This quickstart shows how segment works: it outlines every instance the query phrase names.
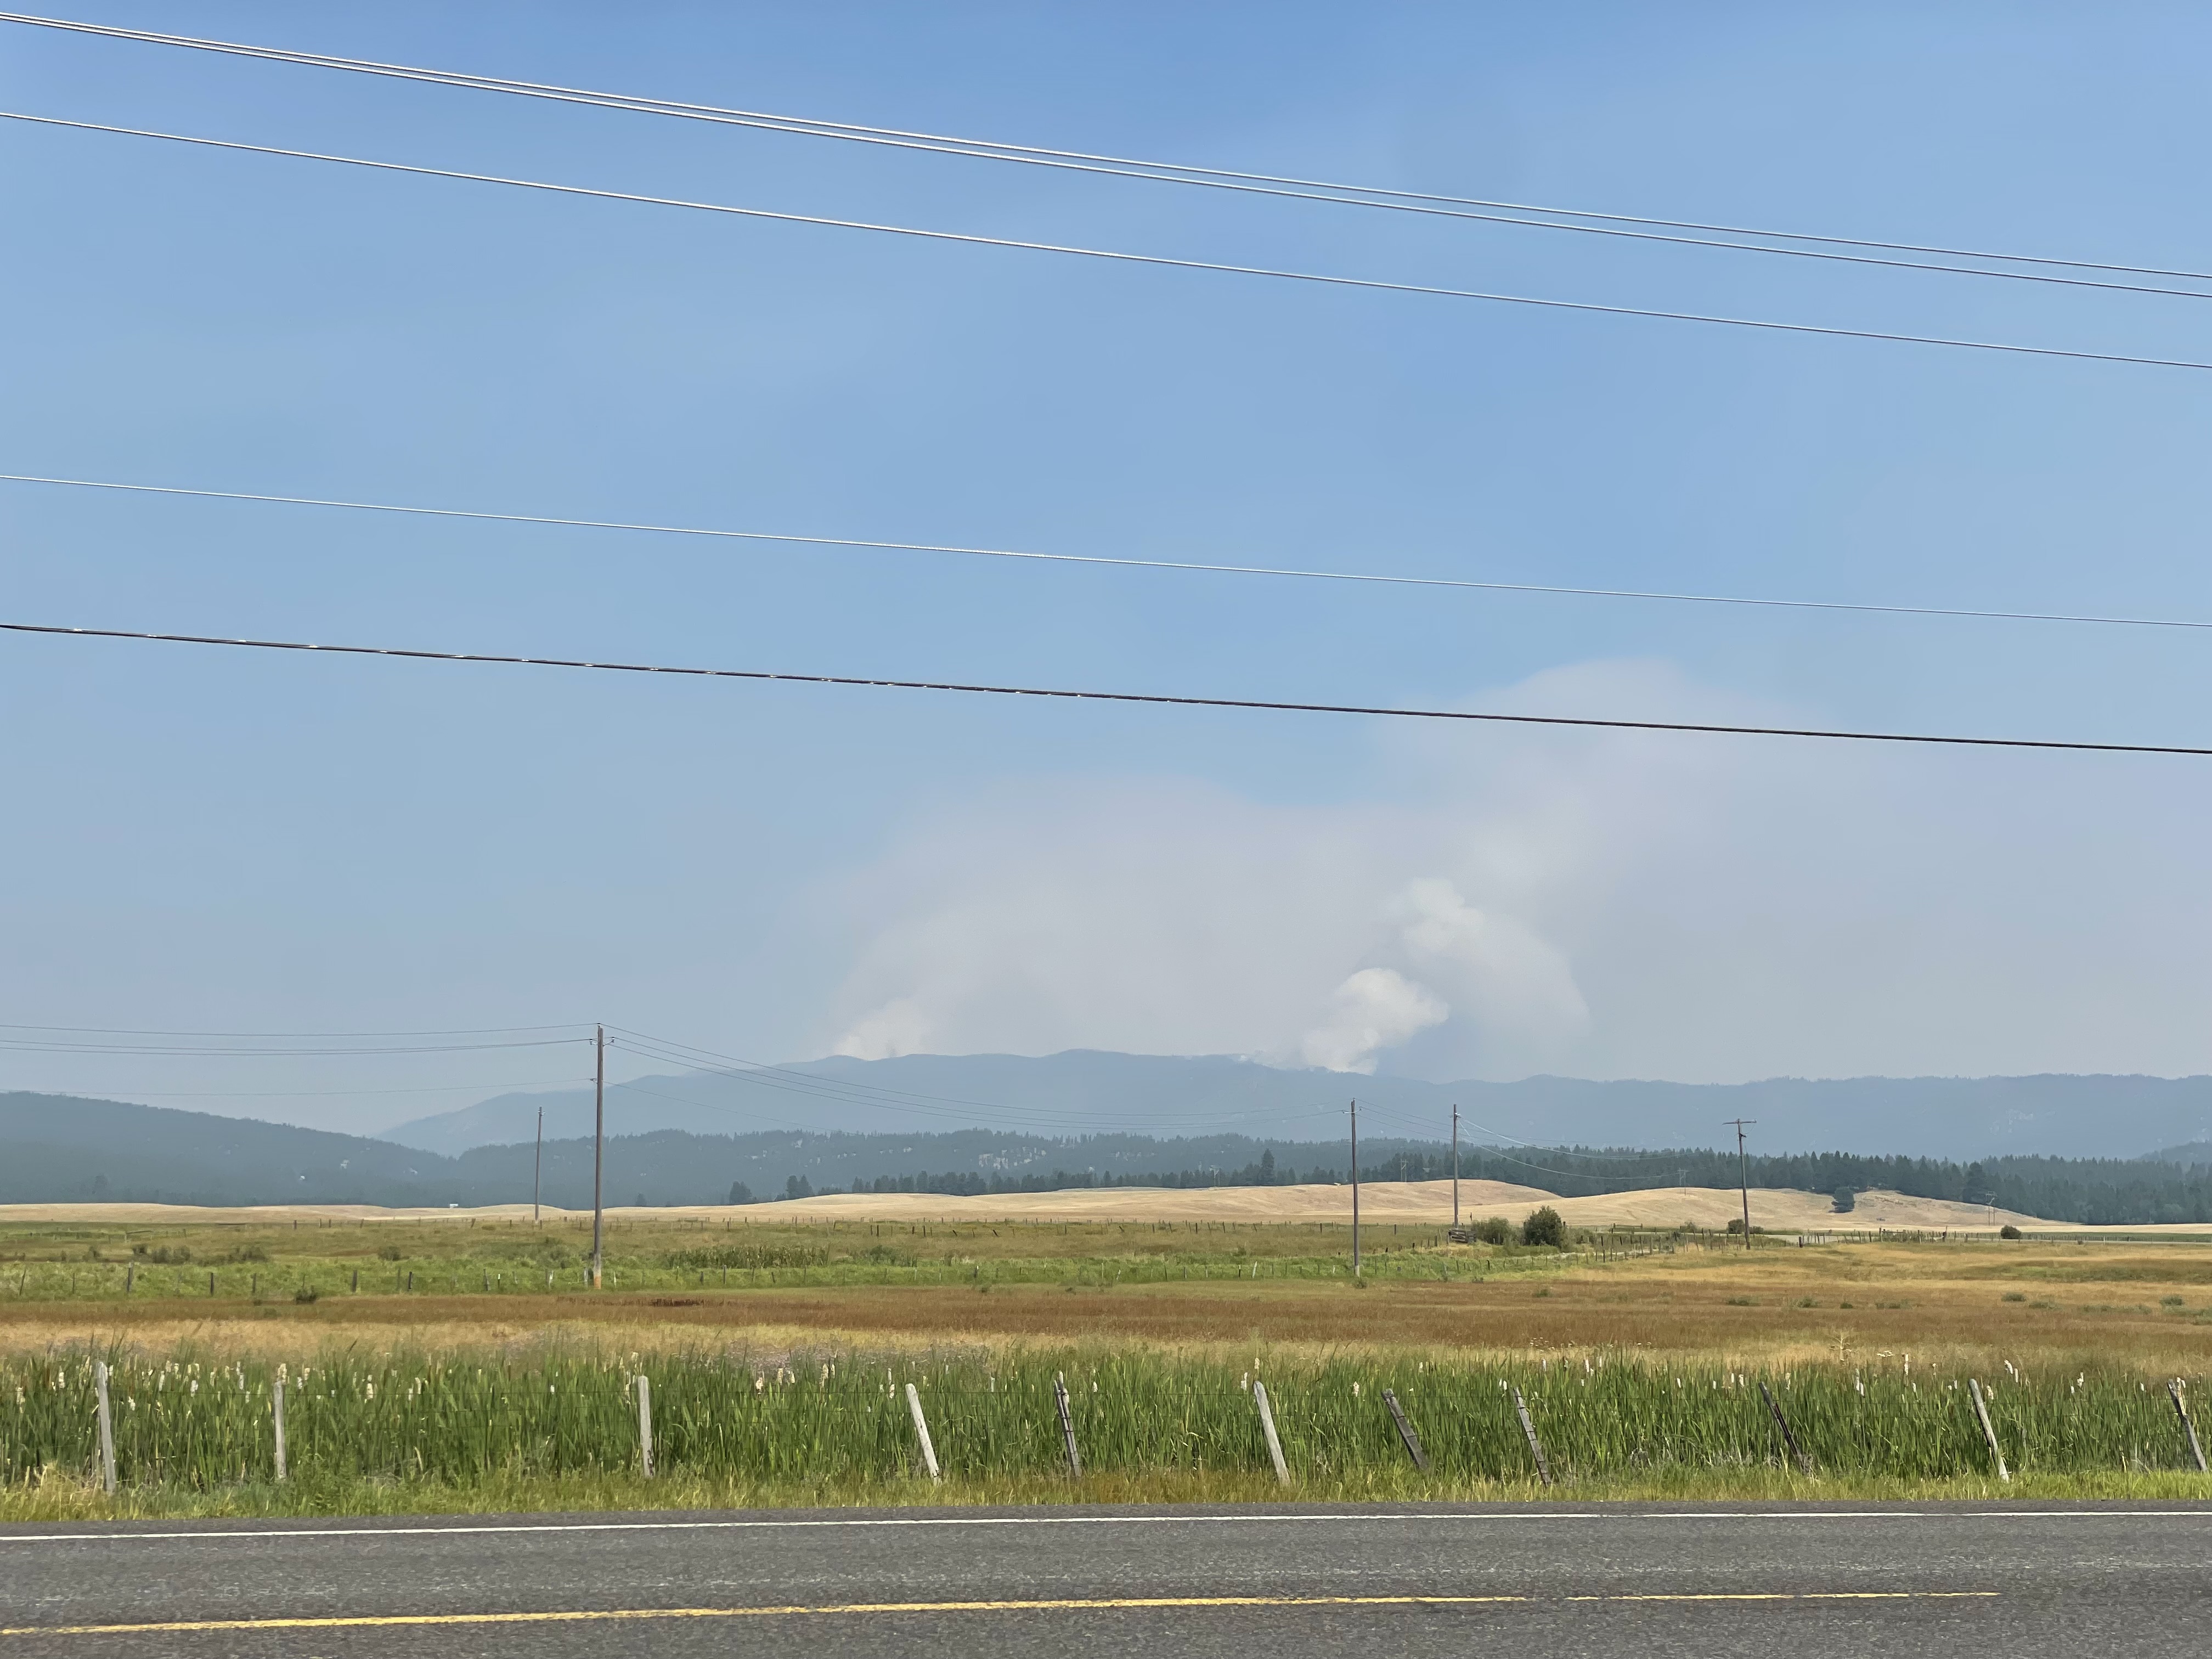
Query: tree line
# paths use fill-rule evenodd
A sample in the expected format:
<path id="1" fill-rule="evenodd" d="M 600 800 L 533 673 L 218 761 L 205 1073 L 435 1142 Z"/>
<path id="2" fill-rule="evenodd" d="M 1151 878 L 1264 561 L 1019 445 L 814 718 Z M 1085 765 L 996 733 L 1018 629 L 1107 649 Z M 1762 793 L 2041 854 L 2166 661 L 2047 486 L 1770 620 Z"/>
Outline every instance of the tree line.
<path id="1" fill-rule="evenodd" d="M 1880 1188 L 1913 1196 L 1987 1205 L 2040 1218 L 2096 1225 L 2212 1221 L 2212 1165 L 2179 1166 L 2141 1160 L 2004 1157 L 1972 1162 L 1831 1153 L 1753 1155 L 1741 1165 L 1735 1152 L 1708 1149 L 1644 1151 L 1577 1146 L 1548 1148 L 1462 1147 L 1458 1158 L 1461 1177 L 1536 1187 L 1562 1196 L 1578 1197 L 1675 1186 L 1726 1188 L 1746 1175 L 1751 1186 L 1831 1193 L 1839 1212 L 1848 1211 L 1857 1192 Z M 1243 1168 L 1198 1168 L 1123 1173 L 1057 1170 L 1015 1175 L 956 1170 L 886 1175 L 817 1188 L 805 1176 L 789 1177 L 782 1196 L 790 1200 L 832 1192 L 926 1194 L 974 1197 L 1113 1188 L 1197 1188 L 1346 1182 L 1349 1169 L 1321 1163 L 1302 1171 L 1269 1149 Z M 1361 1166 L 1364 1182 L 1438 1181 L 1454 1173 L 1450 1152 L 1398 1150 Z M 755 1201 L 741 1183 L 732 1189 L 732 1203 Z"/>

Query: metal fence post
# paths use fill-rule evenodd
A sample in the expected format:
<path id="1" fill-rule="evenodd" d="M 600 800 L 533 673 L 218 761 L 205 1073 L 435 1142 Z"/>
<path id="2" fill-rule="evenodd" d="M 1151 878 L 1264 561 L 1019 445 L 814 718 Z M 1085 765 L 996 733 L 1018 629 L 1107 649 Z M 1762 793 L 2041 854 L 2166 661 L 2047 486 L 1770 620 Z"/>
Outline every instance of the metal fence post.
<path id="1" fill-rule="evenodd" d="M 1994 1462 L 2001 1482 L 2009 1483 L 2009 1474 L 1988 1413 L 1982 1389 L 1978 1380 L 1970 1378 L 1969 1386 L 1972 1402 Z"/>
<path id="2" fill-rule="evenodd" d="M 1273 1414 L 1269 1398 L 1263 1383 L 1255 1379 L 1253 1384 L 1253 1394 L 1268 1451 L 1279 1484 L 1288 1486 L 1291 1480 Z"/>
<path id="3" fill-rule="evenodd" d="M 1521 1389 L 1516 1385 L 1512 1390 L 1515 1409 L 1535 1465 L 1541 1484 L 1547 1486 L 1553 1482 L 1545 1454 L 1540 1442 Z"/>
<path id="4" fill-rule="evenodd" d="M 1072 1478 L 1079 1479 L 1082 1474 L 1082 1467 L 1076 1437 L 1073 1425 L 1070 1401 L 1063 1374 L 1056 1374 L 1054 1387 L 1055 1406 L 1066 1455 Z"/>
<path id="5" fill-rule="evenodd" d="M 641 1474 L 643 1478 L 651 1479 L 654 1474 L 654 1464 L 649 1378 L 641 1372 L 635 1378 L 637 1397 Z"/>
<path id="6" fill-rule="evenodd" d="M 116 1491 L 117 1483 L 111 1401 L 109 1369 L 104 1361 L 95 1361 L 94 1370 L 96 1399 L 96 1413 L 101 1475 L 105 1492 L 112 1496 Z"/>
<path id="7" fill-rule="evenodd" d="M 1809 1475 L 1814 1472 L 1812 1460 L 1800 1447 L 1781 1409 L 1762 1377 L 1759 1384 L 1761 1395 L 1790 1455 L 1799 1465 L 1802 1473 Z"/>
<path id="8" fill-rule="evenodd" d="M 1416 1432 L 1402 1409 L 1394 1390 L 1387 1388 L 1381 1390 L 1381 1397 L 1395 1426 L 1400 1437 L 1417 1469 L 1424 1474 L 1430 1471 L 1430 1462 Z"/>
<path id="9" fill-rule="evenodd" d="M 935 1483 L 941 1480 L 941 1474 L 916 1385 L 910 1382 L 905 1387 L 906 1397 L 926 1468 L 932 1481 Z"/>
<path id="10" fill-rule="evenodd" d="M 2168 1381 L 2167 1389 L 2185 1434 L 2189 1448 L 2197 1470 L 2201 1473 L 2208 1471 L 2207 1459 L 2195 1425 L 2187 1409 L 2183 1386 L 2178 1378 Z"/>

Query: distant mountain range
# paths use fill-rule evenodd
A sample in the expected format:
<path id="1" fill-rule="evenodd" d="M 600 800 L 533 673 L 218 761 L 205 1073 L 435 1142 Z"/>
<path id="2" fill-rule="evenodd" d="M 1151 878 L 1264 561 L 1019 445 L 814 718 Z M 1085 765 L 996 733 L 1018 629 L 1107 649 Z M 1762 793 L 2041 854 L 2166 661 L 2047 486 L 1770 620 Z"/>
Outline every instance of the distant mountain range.
<path id="1" fill-rule="evenodd" d="M 472 1148 L 452 1157 L 380 1140 L 208 1114 L 92 1099 L 17 1092 L 0 1095 L 0 1203 L 136 1201 L 203 1204 L 352 1203 L 410 1206 L 529 1202 L 538 1152 L 532 1142 Z M 1108 1135 L 1066 1140 L 993 1129 L 872 1134 L 788 1129 L 708 1136 L 667 1129 L 609 1137 L 604 1183 L 607 1204 L 725 1204 L 736 1185 L 763 1199 L 781 1196 L 793 1181 L 821 1189 L 933 1173 L 970 1182 L 1053 1181 L 1055 1172 L 1093 1179 L 1231 1171 L 1258 1162 L 1268 1150 L 1257 1140 L 1228 1135 L 1181 1139 Z M 587 1136 L 547 1139 L 543 1148 L 542 1197 L 548 1205 L 590 1207 L 593 1146 Z M 1362 1137 L 1362 1156 L 1372 1170 L 1401 1152 L 1437 1153 L 1437 1146 L 1395 1137 Z M 1304 1144 L 1300 1173 L 1348 1170 L 1348 1145 Z"/>
<path id="2" fill-rule="evenodd" d="M 605 1148 L 607 1205 L 710 1205 L 853 1189 L 978 1194 L 1110 1184 L 1192 1187 L 1340 1182 L 1350 1173 L 1348 1141 L 1109 1133 L 1063 1139 L 994 1128 L 876 1133 L 784 1127 L 732 1136 L 666 1129 L 610 1136 Z M 452 1157 L 379 1140 L 199 1113 L 83 1098 L 17 1093 L 0 1096 L 0 1203 L 129 1200 L 193 1204 L 357 1203 L 398 1207 L 527 1202 L 539 1177 L 539 1151 L 532 1142 L 474 1147 Z M 1747 1172 L 1753 1185 L 1832 1193 L 1875 1188 L 1990 1204 L 2027 1214 L 2099 1224 L 2212 1220 L 2212 1164 L 2147 1158 L 2099 1160 L 1996 1156 L 1971 1163 L 1824 1152 L 1754 1154 Z M 1739 1175 L 1734 1150 L 1472 1146 L 1462 1147 L 1463 1174 L 1576 1194 L 1674 1186 L 1728 1187 Z M 1447 1144 L 1372 1133 L 1361 1135 L 1360 1170 L 1371 1182 L 1441 1178 L 1454 1168 Z M 550 1139 L 542 1147 L 542 1194 L 546 1203 L 577 1210 L 592 1202 L 593 1146 L 588 1137 Z"/>
<path id="3" fill-rule="evenodd" d="M 646 1077 L 608 1087 L 607 1121 L 611 1135 L 669 1129 L 719 1135 L 777 1128 L 899 1134 L 979 1126 L 1053 1137 L 1084 1133 L 1183 1136 L 1222 1131 L 1276 1142 L 1333 1139 L 1344 1133 L 1346 1103 L 1357 1097 L 1372 1130 L 1448 1139 L 1452 1105 L 1459 1104 L 1470 1142 L 1696 1148 L 1734 1142 L 1727 1119 L 1753 1118 L 1753 1148 L 1771 1152 L 1844 1152 L 1968 1160 L 2008 1154 L 2133 1158 L 2212 1132 L 2212 1077 L 2076 1076 L 1769 1080 L 1731 1085 L 1536 1078 L 1510 1083 L 1449 1083 L 1275 1068 L 1228 1056 L 1167 1057 L 1077 1050 L 1044 1057 L 918 1055 L 872 1061 L 838 1057 L 781 1066 Z M 475 1147 L 530 1140 L 541 1106 L 549 1140 L 592 1133 L 590 1090 L 506 1095 L 386 1130 L 381 1139 L 453 1157 Z"/>

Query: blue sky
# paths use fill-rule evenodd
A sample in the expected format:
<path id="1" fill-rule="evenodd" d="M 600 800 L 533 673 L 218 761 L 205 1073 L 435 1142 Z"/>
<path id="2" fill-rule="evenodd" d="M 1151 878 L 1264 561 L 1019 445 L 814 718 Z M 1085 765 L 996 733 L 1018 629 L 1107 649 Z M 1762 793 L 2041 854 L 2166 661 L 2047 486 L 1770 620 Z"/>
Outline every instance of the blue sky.
<path id="1" fill-rule="evenodd" d="M 2212 1066 L 2206 762 L 1863 751 L 1744 739 L 1408 733 L 1357 720 L 1003 704 L 911 694 L 687 684 L 14 638 L 0 647 L 9 808 L 0 818 L 0 1000 L 16 1024 L 198 1030 L 379 1030 L 605 1018 L 750 1057 L 1103 1046 L 1463 1076 L 2198 1071 Z M 1793 337 L 956 248 L 0 124 L 1 471 L 537 513 L 1160 557 L 1890 602 L 2212 617 L 2204 541 L 2212 374 Z M 87 5 L 99 21 L 866 122 L 1602 210 L 2212 270 L 2203 202 L 2212 24 L 2197 8 L 425 6 Z M 2212 678 L 2203 635 L 1381 590 L 465 525 L 0 485 L 0 566 L 11 619 L 695 663 L 1285 697 L 2204 743 Z M 0 105 L 19 111 L 807 212 L 1594 301 L 2212 360 L 2212 306 L 1435 223 L 564 107 L 0 27 Z M 3 1079 L 365 1128 L 569 1067 L 500 1054 L 312 1064 L 15 1054 Z"/>

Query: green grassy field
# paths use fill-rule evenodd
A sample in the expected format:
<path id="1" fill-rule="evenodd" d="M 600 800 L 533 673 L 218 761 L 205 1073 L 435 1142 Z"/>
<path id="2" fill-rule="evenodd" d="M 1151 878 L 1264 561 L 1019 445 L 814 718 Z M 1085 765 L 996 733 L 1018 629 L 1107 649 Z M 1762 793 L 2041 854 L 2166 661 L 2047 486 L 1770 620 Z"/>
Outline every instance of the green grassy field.
<path id="1" fill-rule="evenodd" d="M 1584 1236 L 1566 1250 L 1449 1244 L 1433 1227 L 1370 1228 L 1363 1280 L 1352 1281 L 1343 1227 L 1185 1223 L 724 1224 L 663 1217 L 611 1229 L 606 1291 L 580 1289 L 587 1228 L 445 1218 L 326 1225 L 218 1221 L 15 1225 L 0 1232 L 0 1518 L 142 1514 L 357 1512 L 709 1504 L 1279 1498 L 1252 1384 L 1269 1391 L 1296 1498 L 1925 1496 L 1972 1493 L 2207 1496 L 2166 1382 L 2201 1395 L 2212 1365 L 2212 1247 L 2201 1241 L 1735 1244 L 1705 1236 Z M 109 1365 L 118 1492 L 100 1488 L 94 1364 Z M 924 1476 L 904 1389 L 921 1395 L 944 1474 Z M 1084 1474 L 1067 1471 L 1052 1390 L 1064 1375 Z M 1966 1384 L 1980 1381 L 2011 1482 L 2001 1482 Z M 636 1387 L 648 1383 L 658 1468 L 643 1470 Z M 286 1390 L 287 1480 L 275 1480 L 275 1385 Z M 1418 1468 L 1384 1402 L 1389 1389 L 1419 1439 L 1428 1468 Z M 1514 1406 L 1518 1390 L 1556 1484 L 1545 1486 Z"/>
<path id="2" fill-rule="evenodd" d="M 616 1218 L 605 1235 L 607 1289 L 635 1291 L 742 1290 L 787 1286 L 1152 1284 L 1271 1279 L 1344 1279 L 1350 1276 L 1350 1229 L 1343 1226 L 1186 1223 L 792 1223 Z M 589 1223 L 564 1218 L 539 1225 L 506 1218 L 311 1224 L 19 1224 L 0 1227 L 0 1301 L 238 1298 L 278 1301 L 347 1295 L 556 1295 L 585 1287 L 591 1250 Z M 1570 1251 L 1505 1246 L 1449 1247 L 1441 1227 L 1386 1224 L 1367 1228 L 1362 1269 L 1376 1279 L 1466 1279 L 1686 1247 L 1669 1234 L 1583 1233 Z"/>

